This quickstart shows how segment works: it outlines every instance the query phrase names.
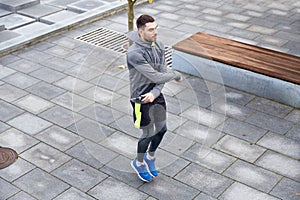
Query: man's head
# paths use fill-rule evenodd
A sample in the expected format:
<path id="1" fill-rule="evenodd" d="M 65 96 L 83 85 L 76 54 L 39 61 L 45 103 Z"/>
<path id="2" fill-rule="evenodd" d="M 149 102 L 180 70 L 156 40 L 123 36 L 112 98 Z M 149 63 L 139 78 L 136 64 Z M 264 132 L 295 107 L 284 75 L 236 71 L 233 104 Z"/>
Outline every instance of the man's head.
<path id="1" fill-rule="evenodd" d="M 143 14 L 145 15 L 141 15 L 137 20 L 136 23 L 138 30 L 140 36 L 143 41 L 151 42 L 155 42 L 157 37 L 157 27 L 158 27 L 156 23 L 154 18 L 151 16 L 147 15 Z"/>

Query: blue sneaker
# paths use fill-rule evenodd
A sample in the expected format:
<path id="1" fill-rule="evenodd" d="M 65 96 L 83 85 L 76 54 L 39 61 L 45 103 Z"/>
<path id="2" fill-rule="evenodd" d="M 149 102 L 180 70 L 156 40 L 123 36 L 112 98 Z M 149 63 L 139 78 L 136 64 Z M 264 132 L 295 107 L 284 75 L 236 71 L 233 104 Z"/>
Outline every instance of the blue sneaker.
<path id="1" fill-rule="evenodd" d="M 156 158 L 154 158 L 150 160 L 147 158 L 147 153 L 145 153 L 144 156 L 144 160 L 147 166 L 152 177 L 156 177 L 158 176 L 158 172 L 155 167 L 155 162 Z"/>
<path id="2" fill-rule="evenodd" d="M 150 182 L 152 179 L 152 177 L 148 171 L 146 164 L 140 165 L 142 166 L 137 166 L 136 159 L 132 161 L 131 160 L 131 165 L 134 170 L 137 174 L 140 179 L 145 182 Z"/>

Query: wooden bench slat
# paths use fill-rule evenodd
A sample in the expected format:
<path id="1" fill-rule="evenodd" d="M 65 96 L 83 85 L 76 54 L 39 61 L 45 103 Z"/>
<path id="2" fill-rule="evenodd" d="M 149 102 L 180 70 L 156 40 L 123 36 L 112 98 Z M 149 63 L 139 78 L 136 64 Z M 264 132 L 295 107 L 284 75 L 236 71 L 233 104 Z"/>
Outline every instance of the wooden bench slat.
<path id="1" fill-rule="evenodd" d="M 237 63 L 246 63 L 244 62 L 248 61 L 249 68 L 254 65 L 262 68 L 265 66 L 267 67 L 266 70 L 271 70 L 286 71 L 289 73 L 298 74 L 300 77 L 300 71 L 297 67 L 296 63 L 292 63 L 294 64 L 293 66 L 295 67 L 289 67 L 279 62 L 272 62 L 266 61 L 260 58 L 261 57 L 256 57 L 249 55 L 245 55 L 241 56 L 240 53 L 230 52 L 224 49 L 221 49 L 215 48 L 211 46 L 203 45 L 203 48 L 204 46 L 207 51 L 208 49 L 213 50 L 209 52 L 210 56 L 211 54 L 215 54 L 216 51 L 223 54 L 223 58 L 224 56 L 229 57 L 233 57 L 233 55 L 236 61 L 237 59 Z M 242 61 L 240 62 L 238 61 L 242 59 Z M 217 56 L 212 56 L 212 58 L 215 57 Z M 220 56 L 222 55 L 217 55 Z"/>
<path id="2" fill-rule="evenodd" d="M 231 54 L 229 55 L 225 52 L 220 51 L 217 53 L 221 54 L 217 58 L 213 58 L 211 59 L 219 62 L 230 63 L 230 65 L 239 66 L 237 67 L 257 72 L 266 75 L 274 77 L 280 76 L 282 80 L 287 80 L 300 84 L 300 73 L 298 72 L 296 73 L 292 71 L 290 71 L 283 73 L 281 69 L 264 62 L 260 63 L 253 61 L 253 58 L 249 57 L 248 59 L 244 58 L 242 63 L 237 60 L 239 59 L 239 55 L 235 55 Z M 215 50 L 213 49 L 207 49 L 208 54 L 209 54 Z"/>
<path id="3" fill-rule="evenodd" d="M 221 46 L 221 44 L 226 45 L 231 45 L 239 47 L 239 48 L 248 50 L 255 49 L 255 51 L 257 51 L 261 53 L 268 53 L 274 56 L 278 56 L 282 58 L 286 58 L 291 59 L 295 61 L 299 61 L 299 57 L 298 57 L 288 54 L 276 51 L 269 49 L 267 49 L 253 45 L 235 41 L 233 40 L 223 38 L 216 36 L 211 35 L 203 33 L 198 33 L 190 37 L 193 38 L 197 41 L 201 43 L 210 42 L 212 41 L 216 43 L 213 45 Z"/>
<path id="4" fill-rule="evenodd" d="M 237 42 L 231 40 L 220 38 L 213 36 L 212 38 L 208 38 L 205 34 L 204 36 L 202 33 L 200 38 L 198 34 L 192 36 L 191 39 L 200 44 L 206 44 L 221 48 L 228 50 L 230 50 L 230 52 L 237 52 L 241 54 L 241 57 L 247 56 L 256 57 L 261 60 L 266 60 L 269 62 L 284 66 L 286 66 L 289 68 L 293 68 L 298 71 L 299 69 L 300 71 L 299 64 L 299 58 L 292 56 L 283 53 L 270 50 L 267 50 L 263 48 L 255 46 Z M 286 62 L 282 63 L 282 59 L 286 60 L 284 61 Z M 204 38 L 205 40 L 202 39 Z"/>
<path id="5" fill-rule="evenodd" d="M 259 47 L 223 38 L 202 33 L 198 33 L 180 42 L 173 46 L 173 48 L 190 54 L 203 57 L 227 64 L 273 77 L 295 83 L 300 84 L 300 59 L 299 57 Z"/>

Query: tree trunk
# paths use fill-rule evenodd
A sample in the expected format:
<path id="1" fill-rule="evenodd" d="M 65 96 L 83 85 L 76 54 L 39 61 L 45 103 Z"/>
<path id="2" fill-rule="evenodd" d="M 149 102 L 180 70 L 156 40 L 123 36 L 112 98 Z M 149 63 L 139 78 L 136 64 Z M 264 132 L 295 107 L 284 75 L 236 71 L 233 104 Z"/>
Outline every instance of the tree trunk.
<path id="1" fill-rule="evenodd" d="M 133 8 L 136 1 L 137 0 L 128 0 L 128 31 L 130 31 L 134 30 L 134 10 Z"/>

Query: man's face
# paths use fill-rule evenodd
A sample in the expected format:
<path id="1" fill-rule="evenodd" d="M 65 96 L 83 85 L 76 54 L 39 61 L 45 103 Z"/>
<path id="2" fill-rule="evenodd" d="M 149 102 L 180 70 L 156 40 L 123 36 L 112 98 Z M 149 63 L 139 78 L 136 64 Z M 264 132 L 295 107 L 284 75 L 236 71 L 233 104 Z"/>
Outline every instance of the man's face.
<path id="1" fill-rule="evenodd" d="M 158 24 L 157 26 L 156 22 L 150 22 L 146 23 L 144 27 L 143 27 L 138 30 L 141 38 L 144 41 L 151 42 L 155 42 L 157 37 L 157 30 Z"/>

